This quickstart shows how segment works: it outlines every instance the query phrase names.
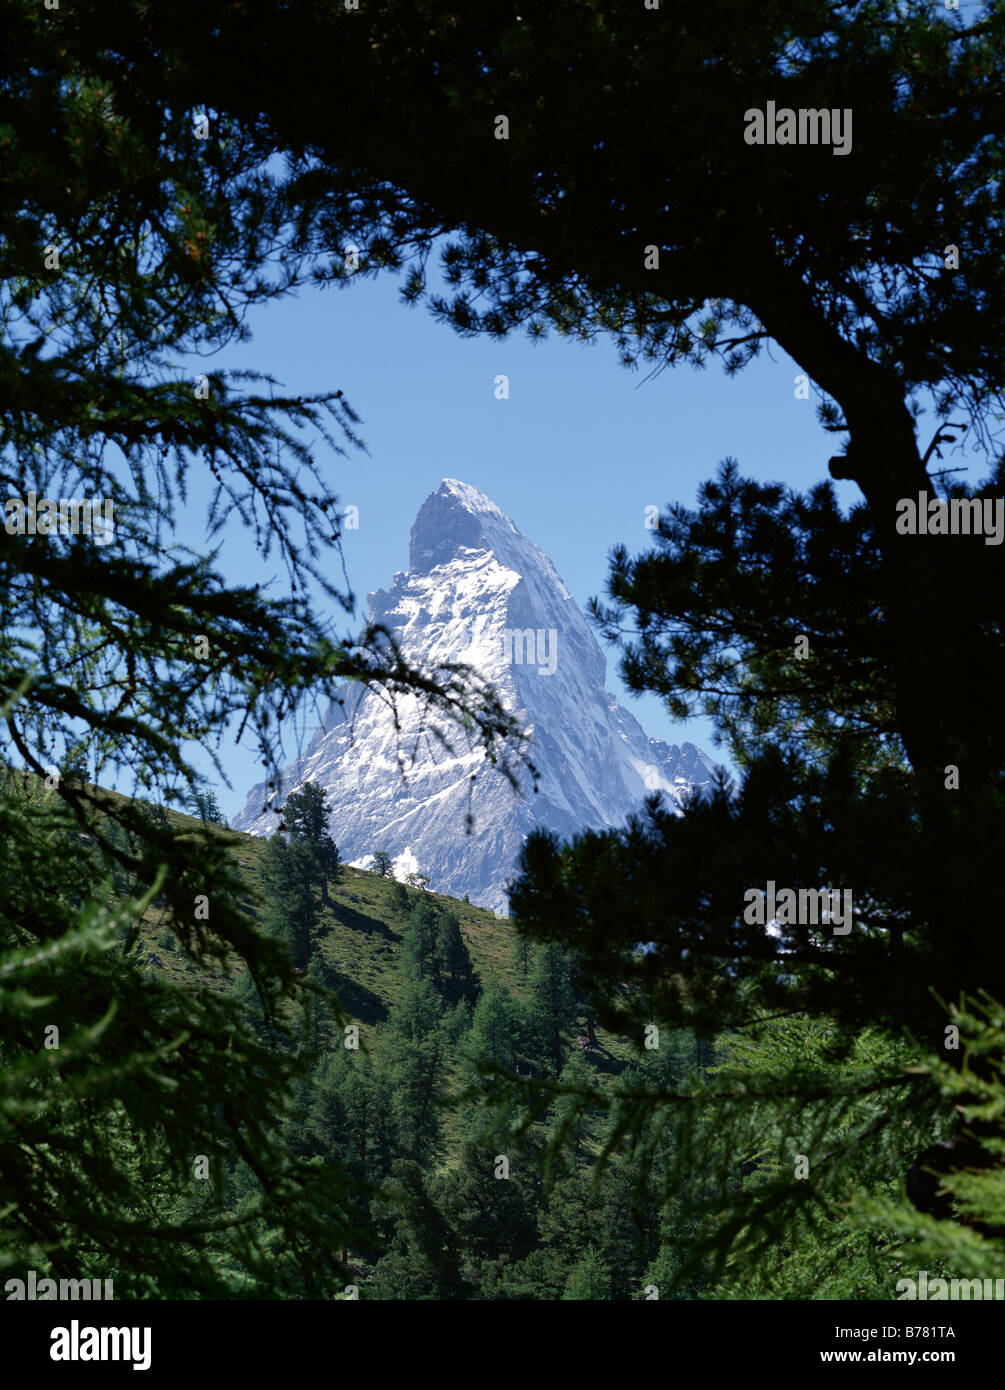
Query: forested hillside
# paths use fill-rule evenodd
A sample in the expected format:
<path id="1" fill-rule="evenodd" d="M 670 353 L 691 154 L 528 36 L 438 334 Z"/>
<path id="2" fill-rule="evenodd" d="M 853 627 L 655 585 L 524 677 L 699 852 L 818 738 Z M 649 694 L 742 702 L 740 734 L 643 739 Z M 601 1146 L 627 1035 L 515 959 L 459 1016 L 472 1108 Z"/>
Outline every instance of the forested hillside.
<path id="1" fill-rule="evenodd" d="M 144 806 L 91 789 L 110 810 L 147 817 L 173 837 L 193 837 L 234 866 L 234 908 L 293 967 L 293 985 L 286 996 L 231 955 L 196 961 L 182 943 L 192 925 L 178 920 L 166 895 L 134 899 L 127 874 L 111 872 L 111 937 L 83 954 L 73 976 L 82 1008 L 91 971 L 128 999 L 127 1052 L 145 1010 L 183 1022 L 192 1008 L 218 1007 L 215 1053 L 221 1068 L 235 1062 L 220 1110 L 272 1082 L 270 1120 L 258 1134 L 262 1153 L 208 1130 L 186 1164 L 171 1164 L 163 1110 L 185 1080 L 191 1023 L 155 1061 L 148 1145 L 141 1155 L 130 1146 L 114 1084 L 115 1027 L 108 1022 L 53 1052 L 82 1102 L 116 1187 L 143 1194 L 142 1227 L 171 1237 L 173 1259 L 161 1273 L 119 1251 L 119 1296 L 179 1295 L 173 1261 L 191 1272 L 188 1296 L 407 1299 L 621 1299 L 886 1296 L 901 1266 L 896 1237 L 913 1235 L 892 1164 L 885 1167 L 859 1143 L 885 1114 L 884 1090 L 897 1083 L 922 1095 L 927 1079 L 911 1051 L 868 1029 L 849 1042 L 837 1026 L 799 1016 L 769 1020 L 741 1035 L 700 1036 L 651 1023 L 634 1036 L 597 1029 L 584 995 L 578 960 L 557 945 L 530 943 L 510 920 L 376 873 L 343 866 L 327 836 L 322 799 L 311 783 L 287 800 L 284 827 L 269 840 L 238 834 L 210 820 Z M 6 1229 L 5 1267 L 60 1271 L 70 1252 L 82 1274 L 107 1270 L 108 1230 L 91 1244 L 67 1195 L 67 1174 L 50 1169 L 49 1250 L 25 1240 L 18 1219 Z M 98 839 L 61 825 L 54 797 L 40 784 L 8 779 L 7 798 L 47 834 L 34 847 L 73 858 L 79 883 L 109 868 Z M 41 1168 L 58 1116 L 31 1074 L 18 1078 L 35 1105 L 17 1145 Z M 809 1178 L 811 1163 L 841 1172 L 836 1201 L 821 1202 Z M 951 1106 L 930 1105 L 928 1128 L 934 1141 L 951 1129 Z M 996 1244 L 977 1222 L 969 1237 L 985 1271 Z M 932 1222 L 928 1269 L 939 1269 L 940 1223 Z M 786 1239 L 778 1243 L 763 1212 L 785 1213 Z M 195 901 L 195 917 L 212 922 L 213 894 Z M 983 1046 L 1000 1048 L 1000 1025 L 984 1033 Z M 146 1060 L 131 1055 L 118 1064 L 127 1076 Z M 2 841 L 10 868 L 17 848 L 9 835 Z M 281 1218 L 294 1199 L 299 1205 L 289 1228 Z M 80 1115 L 62 1131 L 72 1145 Z"/>
<path id="2" fill-rule="evenodd" d="M 495 1067 L 519 1081 L 550 1080 L 571 1087 L 679 1080 L 712 1057 L 712 1048 L 682 1034 L 649 1051 L 595 1029 L 576 986 L 574 962 L 558 947 L 535 948 L 520 938 L 510 921 L 460 901 L 407 886 L 381 874 L 339 865 L 322 908 L 320 885 L 310 887 L 309 955 L 298 1000 L 269 1024 L 248 973 L 200 970 L 181 951 L 166 905 L 151 904 L 144 915 L 139 950 L 147 985 L 184 991 L 221 990 L 240 1002 L 263 1045 L 302 1056 L 306 1071 L 274 1140 L 307 1164 L 338 1167 L 348 1181 L 337 1251 L 346 1274 L 314 1288 L 280 1258 L 275 1267 L 275 1294 L 340 1297 L 348 1285 L 362 1298 L 640 1298 L 657 1273 L 665 1238 L 654 1174 L 644 1183 L 641 1165 L 615 1155 L 596 1188 L 591 1179 L 604 1134 L 601 1114 L 575 1120 L 566 1097 L 528 1095 L 490 1105 L 499 1079 L 481 1069 Z M 241 872 L 249 915 L 293 949 L 302 929 L 304 900 L 280 866 L 296 852 L 295 837 L 285 843 L 202 826 L 227 842 Z M 193 1177 L 170 1214 L 184 1224 L 238 1215 L 255 1202 L 256 1176 L 237 1158 L 211 1167 L 209 1181 Z M 544 1160 L 549 1142 L 567 1131 L 569 1146 L 549 1176 Z M 275 1259 L 283 1251 L 278 1236 L 261 1221 L 256 1237 Z M 234 1294 L 264 1291 L 233 1271 Z M 196 820 L 168 812 L 178 830 L 201 828 Z M 216 1257 L 227 1267 L 226 1241 Z"/>

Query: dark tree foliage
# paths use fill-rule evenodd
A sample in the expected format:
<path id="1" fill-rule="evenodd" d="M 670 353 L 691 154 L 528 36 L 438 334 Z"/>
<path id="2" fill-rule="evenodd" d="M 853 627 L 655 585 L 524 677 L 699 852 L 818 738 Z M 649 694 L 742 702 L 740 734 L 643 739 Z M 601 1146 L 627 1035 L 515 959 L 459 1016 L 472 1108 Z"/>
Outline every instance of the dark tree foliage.
<path id="1" fill-rule="evenodd" d="M 294 289 L 310 267 L 289 241 L 293 206 L 268 161 L 274 147 L 255 123 L 244 126 L 189 88 L 207 16 L 192 30 L 190 11 L 154 35 L 155 11 L 140 3 L 89 12 L 18 1 L 5 7 L 6 49 L 0 88 L 0 469 L 7 505 L 0 547 L 0 719 L 6 738 L 0 804 L 4 897 L 0 926 L 0 1060 L 5 1098 L 0 1133 L 0 1269 L 118 1277 L 124 1294 L 189 1296 L 329 1290 L 339 1282 L 338 1232 L 348 1227 L 342 1172 L 305 1163 L 284 1149 L 278 1127 L 308 1064 L 292 1045 L 264 1046 L 216 977 L 245 968 L 271 1028 L 288 1029 L 306 992 L 287 950 L 254 928 L 228 836 L 176 820 L 170 810 L 205 792 L 185 750 L 214 750 L 227 733 L 248 734 L 273 782 L 284 759 L 279 735 L 306 694 L 334 698 L 346 680 L 377 682 L 391 700 L 406 692 L 507 769 L 513 723 L 478 676 L 458 666 L 413 671 L 384 631 L 342 636 L 318 604 L 348 614 L 353 595 L 339 584 L 339 506 L 312 449 L 358 447 L 357 418 L 337 387 L 313 397 L 283 393 L 272 380 L 220 370 L 206 358 L 247 336 L 247 311 Z M 261 553 L 263 584 L 232 585 L 217 571 L 212 547 L 223 526 L 245 528 Z M 187 964 L 188 990 L 170 986 L 140 958 L 144 931 L 168 922 Z M 202 553 L 186 506 L 193 480 L 211 484 Z M 225 1216 L 220 1204 L 226 1166 L 239 1163 L 246 1207 Z M 117 776 L 159 807 L 107 795 L 96 784 Z M 88 501 L 100 502 L 105 531 L 70 531 Z M 45 499 L 68 503 L 64 531 L 50 525 Z M 208 1159 L 213 1181 L 192 1174 L 197 1155 Z M 61 1042 L 43 1044 L 40 1008 Z M 177 1217 L 191 1192 L 203 1215 Z"/>
<path id="2" fill-rule="evenodd" d="M 490 1147 L 467 1142 L 462 1146 L 457 1167 L 447 1180 L 441 1180 L 439 1187 L 444 1214 L 458 1232 L 464 1262 L 472 1271 L 505 1257 L 514 1262 L 527 1257 L 537 1242 L 537 1231 L 534 1217 L 540 1185 L 535 1179 L 535 1166 L 529 1153 L 514 1153 L 514 1170 L 506 1180 L 496 1177 L 496 1156 Z"/>
<path id="3" fill-rule="evenodd" d="M 549 942 L 536 952 L 528 980 L 527 1028 L 532 1055 L 537 1063 L 557 1077 L 562 1071 L 567 1047 L 567 1035 L 576 1015 L 576 1005 L 573 988 L 571 963 L 566 953 L 557 944 Z"/>
<path id="4" fill-rule="evenodd" d="M 435 972 L 436 939 L 438 915 L 435 905 L 429 900 L 420 898 L 412 909 L 403 935 L 402 970 L 406 976 L 422 979 L 431 979 Z"/>
<path id="5" fill-rule="evenodd" d="M 393 1245 L 377 1264 L 372 1281 L 373 1296 L 387 1300 L 456 1300 L 469 1298 L 474 1290 L 461 1273 L 461 1249 L 457 1231 L 450 1223 L 431 1190 L 428 1176 L 417 1162 L 399 1158 L 392 1166 L 392 1180 L 389 1186 L 389 1197 L 396 1219 Z"/>
<path id="6" fill-rule="evenodd" d="M 479 986 L 459 921 L 454 913 L 440 909 L 428 898 L 422 895 L 413 907 L 404 934 L 402 958 L 402 969 L 407 977 L 429 980 L 447 1007 L 453 1007 L 462 1001 L 473 1004 L 477 998 Z"/>
<path id="7" fill-rule="evenodd" d="M 450 910 L 440 913 L 436 926 L 435 958 L 438 985 L 447 1006 L 455 1006 L 462 1000 L 472 1004 L 476 1001 L 479 991 L 478 981 L 458 918 Z"/>
<path id="8" fill-rule="evenodd" d="M 0 964 L 0 1202 L 0 1264 L 5 1276 L 23 1277 L 26 1266 L 56 1276 L 114 1278 L 117 1297 L 227 1297 L 242 1292 L 274 1297 L 296 1280 L 318 1291 L 339 1274 L 338 1258 L 325 1242 L 346 1224 L 343 1179 L 314 1171 L 286 1150 L 271 1131 L 296 1081 L 309 1075 L 307 1063 L 276 1047 L 278 998 L 289 993 L 289 970 L 281 951 L 244 928 L 256 977 L 263 982 L 271 1025 L 251 1028 L 240 999 L 227 995 L 225 973 L 203 952 L 198 977 L 174 987 L 138 952 L 125 949 L 173 864 L 169 858 L 145 890 L 115 891 L 110 858 L 80 839 L 76 818 L 57 794 L 7 773 L 0 788 L 0 869 L 5 887 Z M 210 839 L 203 848 L 212 916 L 241 920 L 229 898 L 241 886 L 233 867 Z M 246 1209 L 226 1211 L 221 1204 L 228 1170 L 240 1159 L 250 1182 Z M 272 1258 L 264 1232 L 285 1233 L 287 1262 L 281 1269 Z M 172 918 L 177 934 L 190 939 L 210 925 L 194 922 L 191 896 L 188 919 Z M 203 1176 L 193 1168 L 200 1156 L 209 1167 Z"/>
<path id="9" fill-rule="evenodd" d="M 953 812 L 953 776 L 943 779 L 948 815 L 930 819 L 926 789 L 911 767 L 897 717 L 888 610 L 875 589 L 881 561 L 865 508 L 841 516 L 828 483 L 806 496 L 744 480 L 731 464 L 702 489 L 696 512 L 677 505 L 662 517 L 656 550 L 637 557 L 615 552 L 609 604 L 595 609 L 609 635 L 623 641 L 625 677 L 638 690 L 656 689 L 678 711 L 711 713 L 745 772 L 738 788 L 724 781 L 680 818 L 654 800 L 620 832 L 582 834 L 566 845 L 541 833 L 529 837 L 511 904 L 530 936 L 575 948 L 584 986 L 605 1025 L 639 1037 L 654 1020 L 713 1033 L 757 1035 L 770 1019 L 818 1019 L 831 1039 L 818 1064 L 781 1055 L 771 1077 L 732 1074 L 765 1129 L 799 1095 L 817 1159 L 813 1183 L 792 1182 L 791 1167 L 737 1189 L 729 1205 L 736 1218 L 703 1234 L 719 1251 L 748 1249 L 747 1270 L 765 1257 L 751 1231 L 782 1233 L 835 1212 L 853 1167 L 866 1194 L 883 1173 L 894 1173 L 919 1211 L 946 1221 L 972 1220 L 952 1197 L 965 1168 L 982 1191 L 984 1258 L 993 1269 L 1005 1230 L 991 1195 L 1002 1170 L 1000 1063 L 990 1046 L 972 1052 L 952 1039 L 952 1003 L 992 982 L 1000 995 L 1003 979 L 1002 936 L 987 925 L 1003 904 L 994 865 L 1004 835 L 1002 794 L 996 784 L 962 811 Z M 810 891 L 826 885 L 852 892 L 853 914 L 841 925 L 817 917 L 772 928 L 745 909 L 751 889 L 765 892 L 768 880 Z M 705 1109 L 710 1116 L 729 1114 L 731 1085 L 727 1080 L 691 1095 L 644 1090 L 622 1120 L 638 1141 L 637 1116 Z M 722 1206 L 729 1166 L 712 1157 L 717 1133 L 693 1119 L 691 1178 L 715 1173 L 709 1201 Z M 957 1077 L 955 1115 L 920 1058 L 940 1054 Z M 854 1075 L 842 1075 L 839 1063 L 870 1034 L 870 1057 Z M 734 1153 L 750 1119 L 731 1114 Z M 691 1278 L 701 1263 L 699 1259 L 680 1263 L 677 1275 Z M 941 1237 L 971 1263 L 975 1261 L 955 1236 Z M 888 1222 L 895 1209 L 885 1197 L 877 1206 Z M 893 1225 L 917 1232 L 901 1211 Z M 906 1035 L 907 1053 L 892 1043 Z"/>

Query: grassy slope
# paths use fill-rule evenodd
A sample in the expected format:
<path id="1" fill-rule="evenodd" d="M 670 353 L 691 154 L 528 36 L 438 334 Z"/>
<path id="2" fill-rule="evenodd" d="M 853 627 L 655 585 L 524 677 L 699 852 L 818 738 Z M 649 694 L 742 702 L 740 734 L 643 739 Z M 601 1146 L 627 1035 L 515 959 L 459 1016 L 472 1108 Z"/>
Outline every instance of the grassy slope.
<path id="1" fill-rule="evenodd" d="M 399 956 L 407 914 L 392 907 L 393 881 L 359 869 L 343 867 L 338 884 L 329 885 L 330 909 L 322 912 L 316 940 L 329 985 L 340 998 L 348 1020 L 370 1027 L 383 1021 L 399 990 Z M 484 979 L 491 971 L 517 997 L 523 992 L 520 973 L 510 962 L 516 934 L 511 922 L 489 911 L 447 896 L 429 893 L 436 906 L 449 909 L 457 916 L 477 974 Z M 171 983 L 184 987 L 199 980 L 226 989 L 224 978 L 202 971 L 171 946 L 160 944 L 169 923 L 162 909 L 149 908 L 141 929 L 143 956 L 156 955 L 150 969 L 163 970 Z M 262 897 L 261 869 L 267 840 L 221 827 L 209 827 L 215 833 L 226 835 L 236 842 L 233 851 L 248 889 L 249 906 Z M 629 1043 L 598 1030 L 598 1040 L 623 1063 L 634 1054 Z M 194 830 L 202 824 L 198 819 L 170 810 L 167 819 L 181 829 Z M 422 890 L 408 889 L 410 902 L 414 904 Z"/>
<path id="2" fill-rule="evenodd" d="M 392 880 L 358 869 L 343 867 L 338 884 L 329 884 L 330 909 L 322 912 L 315 944 L 324 964 L 327 981 L 339 996 L 349 1020 L 372 1026 L 384 1019 L 399 990 L 398 961 L 407 914 L 392 908 Z M 450 907 L 459 920 L 476 970 L 481 977 L 494 970 L 510 989 L 519 990 L 519 976 L 510 967 L 509 958 L 515 934 L 512 925 L 491 912 L 443 895 L 429 894 L 437 906 Z M 203 974 L 171 946 L 159 944 L 170 923 L 164 910 L 151 906 L 143 919 L 141 938 L 144 956 L 154 953 L 171 983 L 185 985 L 187 976 Z M 249 907 L 262 897 L 262 864 L 266 843 L 265 838 L 210 826 L 212 832 L 226 835 L 236 841 L 233 851 L 248 890 Z M 199 819 L 169 810 L 167 820 L 181 829 L 193 830 L 201 826 Z M 410 903 L 416 902 L 420 890 L 409 890 Z M 213 978 L 207 973 L 203 978 L 208 984 Z"/>

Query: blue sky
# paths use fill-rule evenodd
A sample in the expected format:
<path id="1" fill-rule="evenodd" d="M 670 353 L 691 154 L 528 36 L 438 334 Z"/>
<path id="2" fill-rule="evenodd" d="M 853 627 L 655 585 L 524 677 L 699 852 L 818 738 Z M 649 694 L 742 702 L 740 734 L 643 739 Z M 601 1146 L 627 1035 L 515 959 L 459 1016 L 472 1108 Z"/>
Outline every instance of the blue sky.
<path id="1" fill-rule="evenodd" d="M 794 398 L 795 365 L 776 348 L 731 379 L 715 363 L 699 373 L 686 365 L 652 377 L 620 367 L 612 343 L 583 346 L 553 337 L 546 341 L 465 339 L 434 321 L 426 308 L 401 305 L 395 275 L 338 289 L 310 289 L 262 308 L 251 320 L 252 339 L 221 354 L 211 365 L 268 372 L 296 394 L 341 388 L 362 418 L 360 430 L 369 452 L 340 457 L 321 443 L 318 455 L 324 475 L 344 503 L 359 507 L 359 529 L 345 533 L 345 559 L 361 616 L 368 591 L 389 585 L 395 571 L 407 568 L 409 529 L 421 502 L 447 476 L 478 486 L 512 517 L 519 529 L 548 553 L 579 604 L 604 592 L 610 548 L 619 541 L 638 551 L 652 540 L 644 525 L 645 507 L 679 500 L 693 505 L 697 486 L 730 454 L 747 474 L 804 488 L 823 478 L 837 439 L 818 426 L 813 401 Z M 723 760 L 726 752 L 713 750 L 708 721 L 672 722 L 657 699 L 628 695 L 617 675 L 617 654 L 608 650 L 607 682 L 653 737 L 695 742 Z M 220 755 L 234 790 L 215 782 L 220 805 L 229 819 L 261 772 L 252 754 L 229 740 Z M 248 539 L 232 530 L 225 539 L 220 562 L 231 582 L 261 581 L 261 565 Z M 495 399 L 495 378 L 509 377 L 509 400 Z M 192 500 L 197 507 L 204 490 L 193 476 Z M 210 773 L 210 759 L 196 754 L 196 763 Z M 343 630 L 354 632 L 358 624 L 346 618 Z"/>

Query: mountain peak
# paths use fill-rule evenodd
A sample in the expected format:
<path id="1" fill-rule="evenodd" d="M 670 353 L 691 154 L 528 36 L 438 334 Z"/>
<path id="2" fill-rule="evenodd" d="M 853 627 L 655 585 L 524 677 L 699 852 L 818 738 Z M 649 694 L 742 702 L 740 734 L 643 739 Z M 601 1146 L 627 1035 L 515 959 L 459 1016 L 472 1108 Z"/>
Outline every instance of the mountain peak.
<path id="1" fill-rule="evenodd" d="M 420 702 L 406 700 L 393 712 L 379 691 L 356 688 L 350 717 L 335 704 L 302 756 L 283 773 L 283 789 L 292 790 L 312 779 L 328 790 L 332 833 L 346 862 L 364 863 L 378 849 L 387 849 L 396 865 L 418 864 L 432 887 L 502 911 L 524 840 L 536 826 L 568 838 L 584 829 L 618 826 L 655 792 L 679 810 L 691 789 L 708 782 L 713 764 L 694 746 L 675 747 L 651 738 L 605 687 L 605 658 L 594 633 L 545 552 L 519 532 L 508 516 L 479 489 L 456 479 L 444 479 L 422 504 L 411 530 L 411 569 L 369 597 L 371 617 L 394 633 L 408 661 L 430 673 L 457 661 L 473 667 L 491 684 L 528 734 L 540 780 L 536 796 L 521 777 L 521 796 L 453 726 L 430 729 Z M 275 821 L 262 811 L 271 788 L 255 786 L 234 828 L 271 833 Z M 406 778 L 401 773 L 401 754 L 412 750 Z"/>
<path id="2" fill-rule="evenodd" d="M 504 515 L 498 507 L 488 496 L 475 486 L 452 478 L 444 478 L 438 487 L 430 496 L 444 495 L 454 498 L 466 509 L 473 512 L 484 512 L 500 516 Z"/>
<path id="3" fill-rule="evenodd" d="M 410 547 L 410 571 L 427 574 L 438 565 L 449 561 L 461 547 L 490 550 L 496 548 L 501 540 L 520 536 L 513 523 L 490 498 L 474 486 L 455 479 L 446 478 L 424 501 L 411 528 Z"/>

